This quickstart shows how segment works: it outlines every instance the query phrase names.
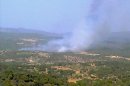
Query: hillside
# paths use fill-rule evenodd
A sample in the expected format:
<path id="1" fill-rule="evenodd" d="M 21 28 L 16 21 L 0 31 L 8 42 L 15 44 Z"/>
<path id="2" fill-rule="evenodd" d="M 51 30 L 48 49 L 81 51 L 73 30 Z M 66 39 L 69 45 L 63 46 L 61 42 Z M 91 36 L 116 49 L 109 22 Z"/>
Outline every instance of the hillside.
<path id="1" fill-rule="evenodd" d="M 37 46 L 41 44 L 42 44 L 42 45 L 47 43 L 49 41 L 55 39 L 59 39 L 60 37 L 61 36 L 57 34 L 56 36 L 56 34 L 42 31 L 34 30 L 29 30 L 23 29 L 25 30 L 21 29 L 23 30 L 18 29 L 4 28 L 2 29 L 0 29 L 0 50 L 19 50 L 20 48 L 24 48 Z"/>
<path id="2" fill-rule="evenodd" d="M 130 36 L 129 38 L 130 31 L 125 31 L 123 32 L 114 32 L 110 34 L 108 35 L 110 36 L 105 37 L 100 41 L 102 42 L 97 43 L 96 42 L 94 46 L 93 44 L 91 49 L 88 50 L 99 53 L 103 53 L 107 55 L 111 54 L 118 55 L 130 56 L 129 51 L 130 53 Z"/>

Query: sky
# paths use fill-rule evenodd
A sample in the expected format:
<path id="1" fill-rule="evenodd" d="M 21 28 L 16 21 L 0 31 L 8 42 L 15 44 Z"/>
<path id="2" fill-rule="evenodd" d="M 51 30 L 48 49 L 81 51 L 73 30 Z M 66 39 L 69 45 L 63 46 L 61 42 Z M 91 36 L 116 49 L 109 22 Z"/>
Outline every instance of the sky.
<path id="1" fill-rule="evenodd" d="M 0 27 L 18 28 L 36 29 L 48 31 L 53 32 L 71 32 L 79 21 L 80 20 L 85 17 L 86 3 L 89 1 L 87 0 L 0 0 Z"/>

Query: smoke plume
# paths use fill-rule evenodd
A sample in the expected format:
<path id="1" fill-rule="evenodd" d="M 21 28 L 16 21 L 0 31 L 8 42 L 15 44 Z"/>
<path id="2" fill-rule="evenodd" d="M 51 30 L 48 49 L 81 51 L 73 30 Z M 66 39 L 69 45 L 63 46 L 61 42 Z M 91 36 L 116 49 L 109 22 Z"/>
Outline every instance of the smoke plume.
<path id="1" fill-rule="evenodd" d="M 47 44 L 45 49 L 49 51 L 56 51 L 60 52 L 69 51 L 78 51 L 85 50 L 91 48 L 94 44 L 99 43 L 106 37 L 110 36 L 109 34 L 113 32 L 128 31 L 130 30 L 130 4 L 130 0 L 88 0 L 88 2 L 86 5 L 86 14 L 84 14 L 84 16 L 75 26 L 71 34 L 67 36 L 66 35 L 63 39 L 52 41 L 51 41 Z M 51 48 L 50 49 L 47 48 L 51 46 Z M 52 46 L 53 47 L 55 48 L 52 49 Z"/>
<path id="2" fill-rule="evenodd" d="M 63 39 L 64 44 L 61 44 L 59 50 L 57 50 L 61 52 L 69 50 L 72 51 L 78 51 L 90 48 L 91 46 L 92 45 L 96 43 L 101 41 L 104 37 L 109 36 L 110 33 L 116 31 L 125 31 L 130 30 L 130 9 L 129 11 L 130 7 L 129 5 L 130 1 L 128 0 L 94 0 L 90 0 L 88 5 L 87 8 L 85 16 L 79 22 L 75 28 L 72 32 L 71 36 L 67 39 L 69 40 L 67 42 L 66 39 Z M 68 47 L 66 46 L 64 45 L 68 45 Z"/>

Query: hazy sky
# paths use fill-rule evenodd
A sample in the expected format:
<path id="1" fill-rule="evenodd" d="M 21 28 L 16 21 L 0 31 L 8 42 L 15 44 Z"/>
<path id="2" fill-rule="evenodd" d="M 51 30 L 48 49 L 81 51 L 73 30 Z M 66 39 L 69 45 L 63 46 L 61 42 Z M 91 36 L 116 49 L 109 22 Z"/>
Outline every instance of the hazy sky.
<path id="1" fill-rule="evenodd" d="M 7 27 L 22 28 L 39 29 L 50 31 L 60 32 L 64 32 L 71 31 L 76 25 L 79 21 L 81 19 L 85 16 L 86 4 L 88 0 L 0 0 L 0 27 Z"/>

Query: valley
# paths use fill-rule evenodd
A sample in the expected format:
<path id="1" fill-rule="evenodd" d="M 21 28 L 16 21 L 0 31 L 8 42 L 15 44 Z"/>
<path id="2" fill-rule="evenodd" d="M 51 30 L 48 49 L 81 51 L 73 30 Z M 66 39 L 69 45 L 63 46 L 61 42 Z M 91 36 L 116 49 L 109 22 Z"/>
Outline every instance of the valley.
<path id="1" fill-rule="evenodd" d="M 74 52 L 70 51 L 65 52 L 49 51 L 51 52 L 46 51 L 46 48 L 41 46 L 46 46 L 50 41 L 63 39 L 62 38 L 64 37 L 54 34 L 49 33 L 51 34 L 46 33 L 46 36 L 44 32 L 44 34 L 34 32 L 30 33 L 25 32 L 20 32 L 19 34 L 16 32 L 5 31 L 1 31 L 0 34 L 0 86 L 129 86 L 130 84 L 130 56 L 129 52 L 130 50 L 129 45 L 129 41 L 127 41 L 127 45 L 123 43 L 122 43 L 120 47 L 114 47 L 110 45 L 112 44 L 106 41 L 101 43 L 102 44 L 97 44 L 97 46 L 83 51 Z M 56 46 L 51 46 L 50 49 L 56 48 L 57 44 Z M 113 45 L 118 45 L 113 41 L 111 41 Z"/>

